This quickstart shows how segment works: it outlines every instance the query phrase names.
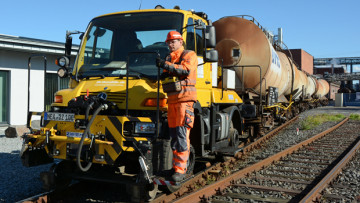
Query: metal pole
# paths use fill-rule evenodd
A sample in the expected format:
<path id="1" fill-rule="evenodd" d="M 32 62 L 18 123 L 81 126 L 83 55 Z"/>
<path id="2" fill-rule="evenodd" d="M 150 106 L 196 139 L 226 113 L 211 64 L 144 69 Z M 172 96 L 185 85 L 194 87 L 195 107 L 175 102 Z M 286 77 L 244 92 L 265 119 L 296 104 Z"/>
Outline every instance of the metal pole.
<path id="1" fill-rule="evenodd" d="M 31 64 L 31 60 L 32 56 L 31 55 L 28 59 L 28 91 L 27 106 L 27 115 L 29 115 L 30 109 L 30 76 Z"/>
<path id="2" fill-rule="evenodd" d="M 27 114 L 29 114 L 30 110 L 30 81 L 31 63 L 31 59 L 35 57 L 43 57 L 44 59 L 44 111 L 46 111 L 46 106 L 45 102 L 46 96 L 45 98 L 46 88 L 45 90 L 46 84 L 46 80 L 47 64 L 47 59 L 45 55 L 41 55 L 36 54 L 32 55 L 28 58 L 28 93 L 27 110 Z"/>
<path id="3" fill-rule="evenodd" d="M 47 59 L 45 55 L 43 56 L 44 60 L 44 113 L 46 110 L 46 87 L 45 89 L 46 85 L 46 80 L 47 64 Z"/>
<path id="4" fill-rule="evenodd" d="M 160 137 L 159 136 L 159 115 L 160 115 L 159 111 L 160 111 L 159 107 L 160 87 L 160 68 L 157 68 L 157 84 L 158 82 L 157 89 L 157 104 L 156 119 L 156 138 Z M 160 57 L 159 53 L 158 56 L 159 57 Z"/>
<path id="5" fill-rule="evenodd" d="M 129 93 L 128 89 L 128 85 L 129 81 L 128 82 L 129 78 L 128 79 L 129 75 L 129 60 L 130 62 L 129 58 L 130 60 L 129 54 L 127 57 L 126 72 L 126 107 L 125 116 L 128 116 L 128 93 Z"/>

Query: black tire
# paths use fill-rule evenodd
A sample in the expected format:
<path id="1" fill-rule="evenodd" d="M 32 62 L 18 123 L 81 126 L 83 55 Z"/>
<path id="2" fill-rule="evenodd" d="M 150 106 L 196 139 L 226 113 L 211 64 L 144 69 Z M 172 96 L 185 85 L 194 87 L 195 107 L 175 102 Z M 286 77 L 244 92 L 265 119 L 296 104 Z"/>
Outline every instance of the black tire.
<path id="1" fill-rule="evenodd" d="M 237 147 L 239 144 L 239 133 L 237 129 L 235 128 L 234 127 L 233 121 L 230 122 L 228 137 L 229 135 L 229 141 L 230 139 L 229 145 L 235 147 Z"/>

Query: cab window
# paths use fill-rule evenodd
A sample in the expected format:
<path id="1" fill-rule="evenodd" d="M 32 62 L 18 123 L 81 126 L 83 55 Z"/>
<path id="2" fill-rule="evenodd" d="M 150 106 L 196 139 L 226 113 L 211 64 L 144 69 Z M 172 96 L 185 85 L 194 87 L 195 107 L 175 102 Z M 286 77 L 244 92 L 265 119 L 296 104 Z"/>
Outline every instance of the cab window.
<path id="1" fill-rule="evenodd" d="M 188 21 L 187 26 L 188 24 L 187 30 L 186 47 L 187 50 L 191 50 L 196 51 L 195 48 L 195 37 L 194 20 L 191 18 L 189 18 Z"/>
<path id="2" fill-rule="evenodd" d="M 196 29 L 196 45 L 197 55 L 199 56 L 203 56 L 204 47 L 203 40 L 203 30 L 199 29 Z"/>

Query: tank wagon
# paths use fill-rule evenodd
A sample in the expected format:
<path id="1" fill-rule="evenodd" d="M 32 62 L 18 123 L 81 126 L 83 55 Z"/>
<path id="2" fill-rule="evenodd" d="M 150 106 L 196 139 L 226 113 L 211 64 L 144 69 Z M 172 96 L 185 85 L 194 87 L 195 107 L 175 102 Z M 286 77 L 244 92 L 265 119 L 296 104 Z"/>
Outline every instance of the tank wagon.
<path id="1" fill-rule="evenodd" d="M 23 135 L 24 140 L 21 156 L 24 165 L 28 167 L 57 161 L 50 170 L 42 173 L 41 178 L 47 188 L 60 188 L 70 183 L 72 179 L 81 179 L 121 183 L 126 185 L 130 193 L 143 199 L 153 199 L 160 185 L 171 191 L 176 190 L 181 183 L 175 184 L 168 181 L 159 181 L 158 172 L 172 168 L 172 157 L 168 135 L 166 95 L 161 88 L 160 71 L 155 65 L 156 57 L 165 57 L 169 52 L 164 40 L 168 32 L 174 30 L 182 33 L 187 48 L 197 52 L 199 62 L 196 85 L 198 97 L 195 108 L 195 123 L 190 135 L 191 149 L 187 175 L 192 175 L 196 159 L 211 156 L 232 156 L 243 146 L 262 134 L 264 129 L 273 127 L 275 121 L 283 121 L 308 108 L 317 106 L 328 92 L 329 86 L 327 82 L 306 74 L 298 69 L 293 60 L 272 44 L 267 35 L 256 23 L 254 19 L 248 20 L 243 17 L 225 17 L 212 24 L 205 13 L 175 9 L 163 9 L 156 9 L 129 11 L 109 14 L 94 18 L 81 36 L 82 41 L 73 69 L 70 68 L 71 33 L 67 33 L 65 48 L 65 55 L 57 60 L 59 77 L 70 77 L 69 88 L 57 92 L 50 111 L 44 112 L 29 112 L 28 123 L 31 132 Z M 40 129 L 33 126 L 36 121 L 41 123 Z"/>
<path id="2" fill-rule="evenodd" d="M 319 79 L 300 70 L 291 57 L 287 56 L 280 47 L 266 31 L 262 29 L 260 25 L 253 17 L 244 15 L 240 16 L 225 17 L 213 23 L 216 30 L 216 49 L 219 54 L 219 58 L 224 68 L 235 70 L 237 77 L 237 85 L 235 90 L 243 99 L 249 98 L 247 101 L 255 104 L 260 107 L 258 110 L 270 113 L 268 117 L 263 117 L 266 121 L 279 120 L 285 120 L 306 109 L 318 106 L 327 102 L 325 96 L 329 91 L 329 85 L 324 79 Z M 261 110 L 259 98 L 265 102 Z"/>

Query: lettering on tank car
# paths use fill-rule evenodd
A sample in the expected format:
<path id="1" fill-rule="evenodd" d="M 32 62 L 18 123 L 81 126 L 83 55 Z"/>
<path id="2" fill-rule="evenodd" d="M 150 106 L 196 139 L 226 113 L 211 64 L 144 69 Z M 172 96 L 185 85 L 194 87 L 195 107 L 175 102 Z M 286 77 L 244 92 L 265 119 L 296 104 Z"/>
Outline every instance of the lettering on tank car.
<path id="1" fill-rule="evenodd" d="M 277 54 L 273 48 L 272 50 L 272 63 L 275 64 L 279 69 L 280 67 L 280 60 Z"/>

